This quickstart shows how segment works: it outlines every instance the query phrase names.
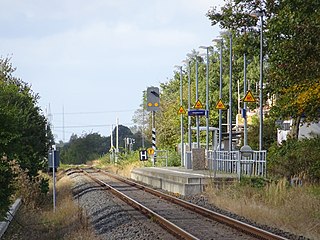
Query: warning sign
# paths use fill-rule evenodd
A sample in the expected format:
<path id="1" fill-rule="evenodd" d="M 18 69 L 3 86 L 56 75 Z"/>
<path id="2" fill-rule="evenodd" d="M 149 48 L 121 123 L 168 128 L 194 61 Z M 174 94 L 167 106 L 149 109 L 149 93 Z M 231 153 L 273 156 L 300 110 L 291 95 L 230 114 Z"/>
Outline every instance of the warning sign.
<path id="1" fill-rule="evenodd" d="M 197 101 L 194 106 L 195 109 L 203 109 L 203 106 L 201 102 L 199 101 L 201 100 L 197 100 Z"/>
<path id="2" fill-rule="evenodd" d="M 251 91 L 252 90 L 248 90 L 245 97 L 243 98 L 243 102 L 256 102 L 256 101 Z"/>
<path id="3" fill-rule="evenodd" d="M 149 155 L 154 155 L 155 152 L 153 148 L 148 148 L 147 151 Z"/>
<path id="4" fill-rule="evenodd" d="M 224 104 L 220 98 L 216 106 L 216 109 L 223 110 L 227 109 L 226 108 Z"/>
<path id="5" fill-rule="evenodd" d="M 179 111 L 178 109 L 178 114 L 186 114 L 186 112 L 184 108 L 182 107 L 184 106 L 180 106 Z"/>

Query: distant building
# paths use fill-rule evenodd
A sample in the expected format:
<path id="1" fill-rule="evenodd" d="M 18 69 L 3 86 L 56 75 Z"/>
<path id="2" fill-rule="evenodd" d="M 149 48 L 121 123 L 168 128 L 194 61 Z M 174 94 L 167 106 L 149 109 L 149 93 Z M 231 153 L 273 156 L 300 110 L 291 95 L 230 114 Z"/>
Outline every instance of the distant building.
<path id="1" fill-rule="evenodd" d="M 298 139 L 306 138 L 311 138 L 317 136 L 315 135 L 320 135 L 320 122 L 318 123 L 311 123 L 309 124 L 305 123 L 301 125 L 300 124 L 299 133 Z M 287 138 L 292 126 L 292 120 L 285 120 L 278 124 L 279 126 L 279 128 L 277 130 L 277 140 L 278 144 L 281 144 L 283 140 L 284 141 L 288 139 Z"/>

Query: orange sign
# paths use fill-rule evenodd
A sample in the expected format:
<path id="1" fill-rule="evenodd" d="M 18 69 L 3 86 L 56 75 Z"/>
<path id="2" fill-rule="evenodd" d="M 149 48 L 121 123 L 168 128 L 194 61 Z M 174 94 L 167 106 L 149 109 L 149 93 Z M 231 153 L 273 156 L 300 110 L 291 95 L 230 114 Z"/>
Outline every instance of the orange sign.
<path id="1" fill-rule="evenodd" d="M 153 148 L 148 148 L 147 151 L 149 155 L 154 155 L 155 152 Z"/>
<path id="2" fill-rule="evenodd" d="M 226 108 L 224 104 L 221 99 L 220 99 L 217 104 L 216 107 L 216 109 L 223 110 L 227 109 Z"/>
<path id="3" fill-rule="evenodd" d="M 186 114 L 186 112 L 184 108 L 182 107 L 184 106 L 180 106 L 179 111 L 178 109 L 178 114 Z"/>
<path id="4" fill-rule="evenodd" d="M 195 109 L 203 109 L 203 106 L 201 102 L 199 101 L 201 100 L 197 100 L 197 101 L 194 106 Z"/>
<path id="5" fill-rule="evenodd" d="M 243 102 L 256 102 L 256 101 L 251 91 L 252 90 L 248 90 L 245 97 L 244 96 Z"/>

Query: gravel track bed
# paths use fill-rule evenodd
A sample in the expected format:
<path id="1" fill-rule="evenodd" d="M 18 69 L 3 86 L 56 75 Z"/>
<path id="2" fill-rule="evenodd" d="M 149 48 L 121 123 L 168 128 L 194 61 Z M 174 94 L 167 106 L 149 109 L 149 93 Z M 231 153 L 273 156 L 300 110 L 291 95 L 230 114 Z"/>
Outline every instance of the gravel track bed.
<path id="1" fill-rule="evenodd" d="M 126 195 L 137 201 L 160 215 L 172 222 L 176 224 L 181 228 L 186 230 L 192 234 L 200 239 L 247 239 L 245 240 L 258 239 L 253 237 L 228 226 L 219 222 L 206 218 L 199 214 L 185 208 L 172 203 L 162 199 L 154 196 L 154 195 L 131 186 L 127 184 L 114 179 L 102 174 L 98 173 L 94 173 L 93 176 L 108 183 Z"/>
<path id="2" fill-rule="evenodd" d="M 102 236 L 102 239 L 175 239 L 173 236 L 168 234 L 164 236 L 165 231 L 155 223 L 147 219 L 144 215 L 136 213 L 134 209 L 128 206 L 120 200 L 113 196 L 112 194 L 105 191 L 94 191 L 100 196 L 94 197 L 89 194 L 85 193 L 90 187 L 95 186 L 97 189 L 97 183 L 88 184 L 88 179 L 81 174 L 72 174 L 70 179 L 75 180 L 75 185 L 74 190 L 76 199 L 78 199 L 79 204 L 84 207 L 87 211 L 92 223 L 98 234 Z M 200 195 L 186 196 L 179 197 L 184 200 L 228 216 L 252 225 L 266 230 L 283 237 L 294 240 L 307 240 L 307 238 L 283 231 L 283 230 L 265 225 L 260 224 L 230 212 L 221 209 L 209 203 L 208 199 L 204 195 L 198 194 Z M 110 213 L 103 215 L 103 213 L 93 209 L 101 209 L 101 204 L 97 203 L 98 206 L 92 206 L 96 200 L 102 198 L 107 204 L 103 203 L 104 208 L 109 208 Z M 99 219 L 97 213 L 104 217 Z M 83 191 L 83 193 L 77 194 L 78 190 Z M 108 223 L 105 227 L 103 221 Z M 170 194 L 168 191 L 161 191 Z M 131 212 L 131 216 L 127 214 Z M 80 189 L 87 189 L 84 191 Z M 138 219 L 140 222 L 136 223 Z M 98 222 L 101 220 L 102 218 L 102 222 Z M 118 219 L 120 223 L 117 223 Z M 138 217 L 137 215 L 142 215 Z"/>
<path id="3" fill-rule="evenodd" d="M 186 196 L 180 196 L 179 198 L 183 200 L 187 201 L 200 206 L 216 212 L 227 216 L 243 222 L 262 229 L 291 240 L 310 240 L 310 239 L 303 236 L 296 235 L 292 233 L 284 231 L 284 230 L 266 225 L 260 224 L 252 220 L 248 219 L 244 217 L 228 211 L 221 209 L 214 205 L 210 203 L 209 203 L 208 199 L 205 195 L 201 194 L 196 194 L 198 195 Z M 144 183 L 138 182 L 132 179 L 130 179 L 131 181 L 136 182 L 139 184 L 144 185 L 148 187 L 153 188 L 152 186 Z M 165 190 L 157 188 L 157 190 L 167 194 L 171 195 L 171 193 Z"/>
<path id="4" fill-rule="evenodd" d="M 81 207 L 85 210 L 90 222 L 94 228 L 98 236 L 102 239 L 109 239 L 107 240 L 120 239 L 136 240 L 145 239 L 162 239 L 166 240 L 177 239 L 169 234 L 158 225 L 150 220 L 142 214 L 140 213 L 100 187 L 82 174 L 77 173 L 73 173 L 68 175 L 73 182 L 73 191 L 75 199 L 79 205 Z"/>

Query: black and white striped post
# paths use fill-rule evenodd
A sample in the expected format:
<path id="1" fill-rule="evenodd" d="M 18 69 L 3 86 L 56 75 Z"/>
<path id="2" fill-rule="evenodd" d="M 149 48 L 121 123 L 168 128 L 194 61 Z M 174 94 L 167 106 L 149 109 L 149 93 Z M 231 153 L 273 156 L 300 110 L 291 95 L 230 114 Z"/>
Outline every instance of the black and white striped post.
<path id="1" fill-rule="evenodd" d="M 152 113 L 152 145 L 153 153 L 154 151 L 152 162 L 153 160 L 153 166 L 155 165 L 156 161 L 156 137 L 155 118 L 155 112 L 159 110 L 160 100 L 159 92 L 159 88 L 155 87 L 149 87 L 147 90 L 147 111 L 151 111 Z"/>
<path id="2" fill-rule="evenodd" d="M 156 147 L 156 135 L 155 120 L 155 111 L 152 111 L 152 149 L 154 150 L 153 161 L 153 166 L 155 166 L 157 153 L 156 150 L 157 150 Z"/>

